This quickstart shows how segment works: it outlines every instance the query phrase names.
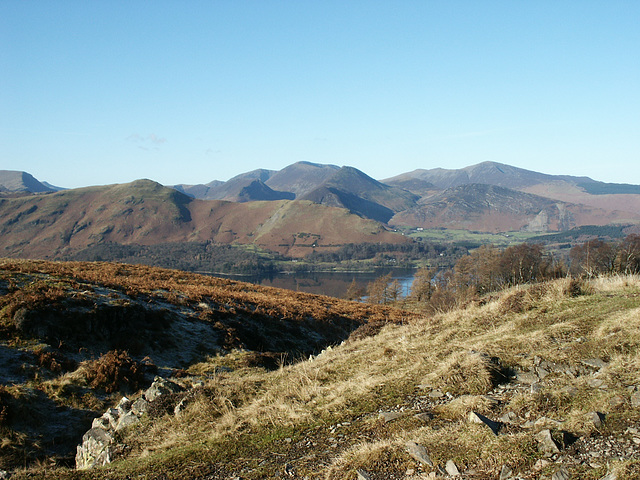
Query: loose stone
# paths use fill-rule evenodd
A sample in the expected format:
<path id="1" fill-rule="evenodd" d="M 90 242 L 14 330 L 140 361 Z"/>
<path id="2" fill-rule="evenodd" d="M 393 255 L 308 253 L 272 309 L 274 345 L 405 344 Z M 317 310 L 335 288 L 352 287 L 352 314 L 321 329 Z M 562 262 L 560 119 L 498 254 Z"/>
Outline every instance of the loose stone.
<path id="1" fill-rule="evenodd" d="M 427 452 L 424 446 L 420 445 L 412 441 L 408 441 L 405 446 L 408 453 L 415 459 L 420 462 L 429 466 L 434 466 L 434 465 Z"/>
<path id="2" fill-rule="evenodd" d="M 535 437 L 537 441 L 538 439 L 540 450 L 547 455 L 552 455 L 560 452 L 558 446 L 553 438 L 549 429 L 541 430 Z"/>
<path id="3" fill-rule="evenodd" d="M 445 469 L 448 475 L 452 477 L 456 477 L 460 476 L 460 473 L 456 465 L 452 460 L 448 460 L 446 464 Z"/>

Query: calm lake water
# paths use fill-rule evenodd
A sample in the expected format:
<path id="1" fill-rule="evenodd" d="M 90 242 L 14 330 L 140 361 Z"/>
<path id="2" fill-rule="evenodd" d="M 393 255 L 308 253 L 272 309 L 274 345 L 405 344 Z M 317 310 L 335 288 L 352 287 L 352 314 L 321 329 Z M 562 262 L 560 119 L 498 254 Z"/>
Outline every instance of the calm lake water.
<path id="1" fill-rule="evenodd" d="M 410 269 L 395 269 L 379 269 L 372 273 L 356 273 L 315 272 L 293 273 L 282 273 L 267 277 L 253 276 L 224 276 L 228 278 L 273 287 L 331 296 L 340 298 L 344 296 L 353 280 L 363 289 L 371 282 L 383 275 L 391 272 L 393 278 L 398 280 L 403 287 L 403 295 L 407 295 L 410 291 L 411 284 L 416 270 Z"/>

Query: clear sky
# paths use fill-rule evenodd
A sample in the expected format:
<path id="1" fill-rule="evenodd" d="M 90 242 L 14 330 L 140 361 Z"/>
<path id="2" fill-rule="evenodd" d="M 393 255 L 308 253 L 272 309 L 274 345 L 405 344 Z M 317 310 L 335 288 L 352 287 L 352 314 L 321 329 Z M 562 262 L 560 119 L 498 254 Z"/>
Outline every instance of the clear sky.
<path id="1" fill-rule="evenodd" d="M 298 161 L 354 166 L 379 180 L 419 168 L 457 168 L 492 160 L 549 174 L 585 175 L 603 181 L 640 184 L 640 0 L 601 0 L 452 0 L 386 1 L 364 0 L 231 0 L 181 1 L 91 0 L 1 0 L 0 5 L 0 169 L 23 170 L 44 181 L 65 187 L 129 182 L 140 177 L 166 184 L 210 182 L 258 168 L 277 170 Z"/>

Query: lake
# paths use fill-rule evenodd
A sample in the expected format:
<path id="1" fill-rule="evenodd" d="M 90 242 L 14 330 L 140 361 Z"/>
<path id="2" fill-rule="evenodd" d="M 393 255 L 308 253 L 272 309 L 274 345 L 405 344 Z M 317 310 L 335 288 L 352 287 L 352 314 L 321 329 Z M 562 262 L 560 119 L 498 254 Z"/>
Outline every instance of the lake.
<path id="1" fill-rule="evenodd" d="M 347 291 L 354 279 L 358 286 L 365 290 L 368 284 L 381 276 L 391 272 L 393 279 L 397 279 L 403 287 L 403 295 L 408 295 L 415 273 L 415 269 L 386 269 L 382 268 L 370 273 L 354 272 L 311 272 L 281 273 L 270 276 L 236 276 L 216 275 L 221 277 L 253 283 L 261 285 L 342 298 Z"/>

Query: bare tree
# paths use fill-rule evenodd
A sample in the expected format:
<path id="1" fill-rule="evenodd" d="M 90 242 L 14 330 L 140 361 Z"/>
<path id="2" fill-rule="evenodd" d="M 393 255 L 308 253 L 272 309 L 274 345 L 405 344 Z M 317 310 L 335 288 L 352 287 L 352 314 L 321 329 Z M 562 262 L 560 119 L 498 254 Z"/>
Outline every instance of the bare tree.
<path id="1" fill-rule="evenodd" d="M 616 261 L 618 271 L 627 274 L 636 274 L 640 273 L 640 235 L 636 234 L 630 234 L 621 243 Z"/>
<path id="2" fill-rule="evenodd" d="M 436 287 L 432 283 L 437 271 L 436 269 L 429 267 L 423 267 L 416 271 L 411 287 L 411 297 L 418 302 L 424 302 L 429 301 Z"/>
<path id="3" fill-rule="evenodd" d="M 379 277 L 367 285 L 367 302 L 374 304 L 383 304 L 388 303 L 393 300 L 393 290 L 396 289 L 400 282 L 394 281 L 398 284 L 392 287 L 393 282 L 391 273 Z M 395 294 L 397 298 L 397 290 Z"/>
<path id="4" fill-rule="evenodd" d="M 594 239 L 572 248 L 569 254 L 571 265 L 571 273 L 578 275 L 585 275 L 589 277 L 593 277 L 603 274 L 609 274 L 614 272 L 616 264 L 616 259 L 618 251 L 617 246 L 607 243 L 600 239 Z"/>
<path id="5" fill-rule="evenodd" d="M 345 299 L 355 301 L 360 301 L 365 293 L 364 288 L 360 287 L 354 278 L 348 288 L 345 294 Z"/>

